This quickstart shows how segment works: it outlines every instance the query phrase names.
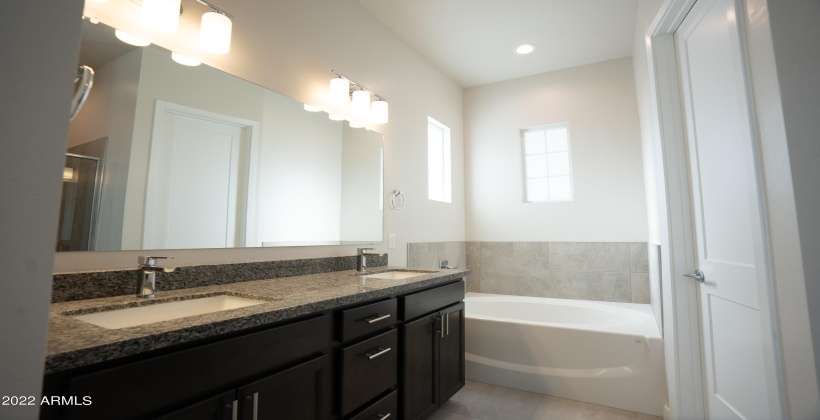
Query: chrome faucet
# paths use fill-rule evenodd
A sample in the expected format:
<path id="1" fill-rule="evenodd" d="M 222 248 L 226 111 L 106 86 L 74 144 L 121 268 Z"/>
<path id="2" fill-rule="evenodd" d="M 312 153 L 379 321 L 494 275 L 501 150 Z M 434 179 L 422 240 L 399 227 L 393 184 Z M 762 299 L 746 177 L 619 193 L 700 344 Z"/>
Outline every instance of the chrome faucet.
<path id="1" fill-rule="evenodd" d="M 157 272 L 163 272 L 167 273 L 172 272 L 176 269 L 172 267 L 161 267 L 156 265 L 158 259 L 173 259 L 173 257 L 140 256 L 138 259 L 139 266 L 138 268 L 136 290 L 136 296 L 142 298 L 155 298 L 156 286 L 155 281 Z"/>
<path id="2" fill-rule="evenodd" d="M 383 253 L 380 253 L 373 251 L 373 248 L 357 248 L 357 271 L 360 273 L 365 273 L 367 267 L 366 260 L 366 256 L 370 255 L 375 256 L 383 256 L 387 254 Z"/>

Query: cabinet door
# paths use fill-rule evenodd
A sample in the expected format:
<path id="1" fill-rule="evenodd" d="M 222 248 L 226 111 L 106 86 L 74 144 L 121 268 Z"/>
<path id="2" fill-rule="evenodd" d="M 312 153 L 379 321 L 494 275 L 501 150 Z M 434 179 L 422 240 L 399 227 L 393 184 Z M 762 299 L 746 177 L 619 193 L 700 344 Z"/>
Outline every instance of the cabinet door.
<path id="1" fill-rule="evenodd" d="M 436 335 L 440 333 L 440 323 L 436 313 L 406 324 L 402 328 L 402 343 L 404 359 L 402 367 L 402 387 L 401 410 L 403 414 L 402 418 L 406 420 L 425 418 L 437 408 L 436 370 L 437 366 L 436 357 Z"/>
<path id="2" fill-rule="evenodd" d="M 331 371 L 330 358 L 327 354 L 318 358 L 254 382 L 238 389 L 239 409 L 239 418 L 243 420 L 271 419 L 284 420 L 324 420 L 330 418 L 331 396 Z"/>
<path id="3" fill-rule="evenodd" d="M 440 311 L 440 315 L 444 321 L 444 336 L 439 335 L 439 406 L 445 402 L 465 385 L 465 362 L 464 307 L 464 302 L 444 309 Z"/>
<path id="4" fill-rule="evenodd" d="M 158 418 L 155 420 L 230 420 L 233 418 L 234 404 L 236 396 L 235 390 L 230 391 L 210 398 Z"/>

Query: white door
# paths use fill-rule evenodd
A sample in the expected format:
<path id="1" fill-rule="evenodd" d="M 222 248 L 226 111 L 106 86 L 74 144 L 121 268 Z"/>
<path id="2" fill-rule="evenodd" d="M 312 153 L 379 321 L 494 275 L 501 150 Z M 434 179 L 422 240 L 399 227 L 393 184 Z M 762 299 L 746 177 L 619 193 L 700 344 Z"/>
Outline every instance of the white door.
<path id="1" fill-rule="evenodd" d="M 699 287 L 699 298 L 704 387 L 707 415 L 710 419 L 756 418 L 765 419 L 780 417 L 779 389 L 772 356 L 772 334 L 769 323 L 767 261 L 763 238 L 764 226 L 759 205 L 760 201 L 744 65 L 739 27 L 736 20 L 736 6 L 733 0 L 698 0 L 675 35 L 682 87 L 683 106 L 685 115 L 697 264 L 706 277 Z"/>
<path id="2" fill-rule="evenodd" d="M 169 109 L 157 113 L 158 120 L 152 142 L 148 185 L 146 193 L 146 221 L 144 229 L 143 249 L 154 249 L 226 248 L 242 244 L 244 203 L 242 199 L 248 176 L 245 167 L 248 143 L 243 127 L 227 121 L 182 113 Z"/>

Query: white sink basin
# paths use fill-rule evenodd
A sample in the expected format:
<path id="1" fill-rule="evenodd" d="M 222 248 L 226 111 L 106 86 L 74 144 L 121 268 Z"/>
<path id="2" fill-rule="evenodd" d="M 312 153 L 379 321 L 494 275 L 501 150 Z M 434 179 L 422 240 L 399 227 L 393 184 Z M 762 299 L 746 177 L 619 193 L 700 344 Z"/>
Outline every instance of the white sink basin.
<path id="1" fill-rule="evenodd" d="M 258 305 L 267 301 L 251 299 L 228 295 L 219 295 L 205 298 L 195 298 L 186 300 L 152 304 L 143 306 L 112 310 L 81 315 L 74 315 L 73 318 L 77 319 L 109 329 L 119 329 L 192 316 Z"/>
<path id="2" fill-rule="evenodd" d="M 397 271 L 387 271 L 385 272 L 377 273 L 368 275 L 360 276 L 365 278 L 380 279 L 388 279 L 393 280 L 404 279 L 423 275 L 431 273 L 423 272 Z"/>

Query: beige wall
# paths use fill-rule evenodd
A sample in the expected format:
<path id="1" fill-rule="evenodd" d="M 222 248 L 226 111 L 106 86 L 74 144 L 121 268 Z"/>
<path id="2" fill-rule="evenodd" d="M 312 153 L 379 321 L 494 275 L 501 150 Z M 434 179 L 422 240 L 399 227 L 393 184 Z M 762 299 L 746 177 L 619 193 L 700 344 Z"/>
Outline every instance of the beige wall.
<path id="1" fill-rule="evenodd" d="M 631 58 L 624 58 L 466 89 L 464 104 L 467 145 L 467 238 L 471 241 L 641 242 L 647 240 L 647 225 L 638 118 Z M 522 166 L 520 129 L 564 122 L 569 124 L 574 200 L 569 202 L 539 203 L 523 203 Z"/>
<path id="2" fill-rule="evenodd" d="M 86 13 L 97 16 L 104 22 L 152 39 L 164 47 L 201 58 L 204 62 L 302 102 L 320 103 L 333 68 L 389 99 L 390 123 L 374 128 L 385 135 L 385 193 L 399 189 L 408 197 L 407 206 L 399 212 L 386 205 L 384 239 L 391 232 L 397 234 L 397 249 L 390 251 L 385 244 L 375 248 L 390 252 L 390 264 L 403 266 L 406 262 L 406 242 L 464 240 L 463 142 L 462 137 L 462 89 L 422 58 L 354 0 L 273 1 L 231 4 L 228 11 L 236 16 L 231 53 L 225 56 L 204 55 L 194 47 L 199 11 L 183 14 L 180 32 L 172 35 L 147 33 L 119 11 L 134 11 L 138 6 L 127 0 L 113 0 L 105 4 L 89 3 Z M 176 256 L 177 265 L 205 264 L 350 255 L 355 253 L 355 246 L 263 248 L 216 250 L 175 250 L 162 253 Z M 431 202 L 426 199 L 426 165 L 418 164 L 426 159 L 426 129 L 427 115 L 451 127 L 453 166 L 453 204 Z M 104 253 L 62 253 L 55 256 L 55 272 L 67 272 L 134 267 L 140 250 Z"/>

